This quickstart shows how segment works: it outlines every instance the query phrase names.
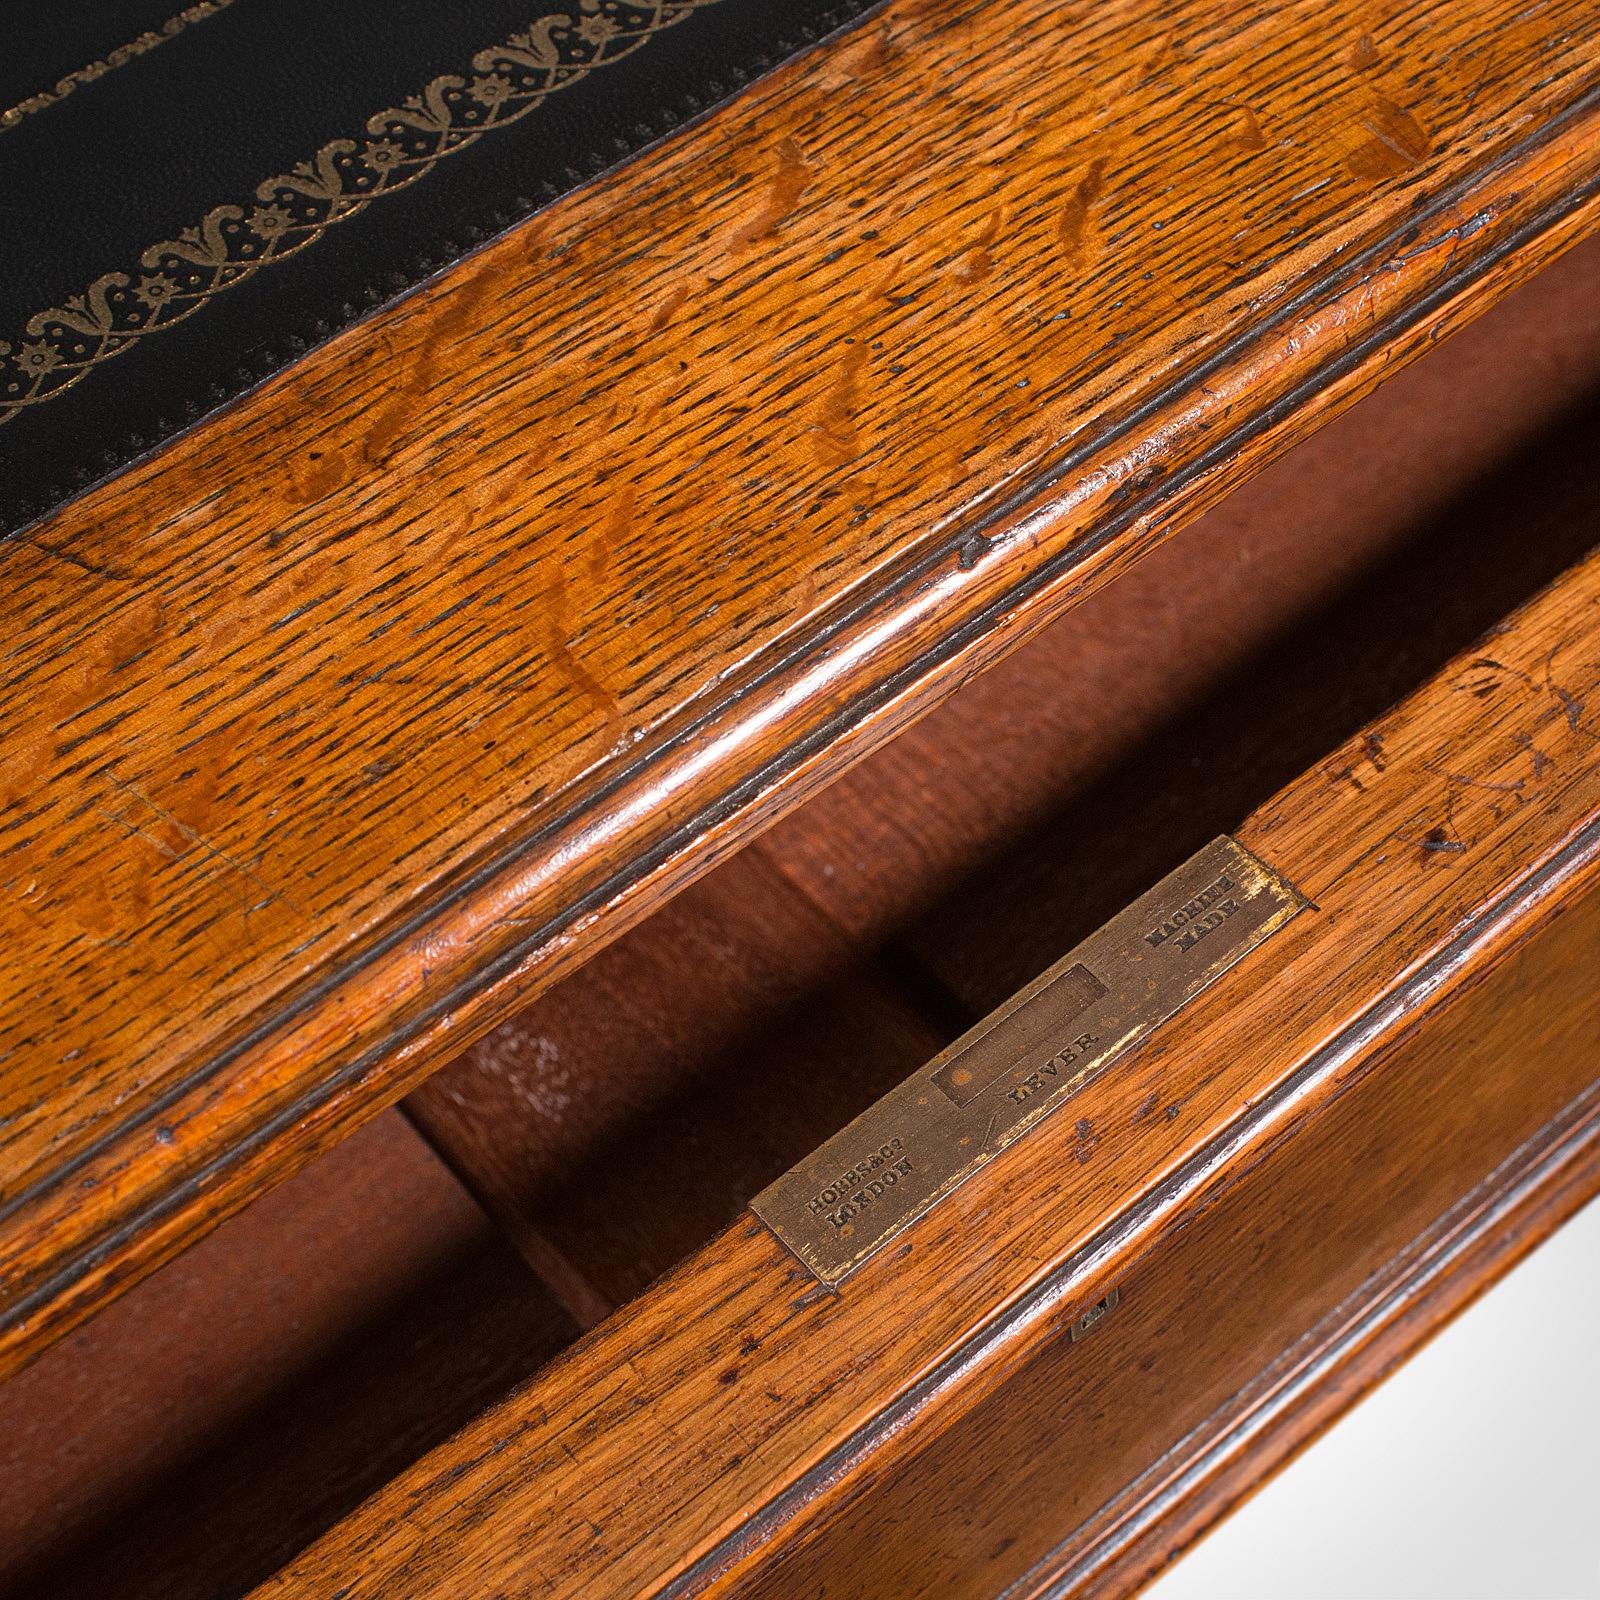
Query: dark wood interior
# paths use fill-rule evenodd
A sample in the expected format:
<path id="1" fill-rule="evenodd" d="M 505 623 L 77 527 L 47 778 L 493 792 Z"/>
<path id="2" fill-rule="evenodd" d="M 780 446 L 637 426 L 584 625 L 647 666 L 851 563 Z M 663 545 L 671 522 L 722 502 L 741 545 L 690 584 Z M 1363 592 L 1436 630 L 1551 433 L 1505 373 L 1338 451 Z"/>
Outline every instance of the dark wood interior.
<path id="1" fill-rule="evenodd" d="M 0 1591 L 68 1596 L 212 1597 L 241 1593 L 370 1492 L 731 1221 L 752 1194 L 1151 883 L 1377 714 L 1567 566 L 1594 542 L 1600 499 L 1600 246 L 1577 249 L 1473 326 L 1413 366 L 658 911 L 335 1152 L 261 1200 L 0 1389 Z"/>
<path id="2" fill-rule="evenodd" d="M 0 1388 L 0 1593 L 42 1596 L 211 1597 L 243 1591 L 400 1469 L 534 1370 L 574 1337 L 571 1321 L 402 1118 L 391 1111 L 250 1208 Z"/>

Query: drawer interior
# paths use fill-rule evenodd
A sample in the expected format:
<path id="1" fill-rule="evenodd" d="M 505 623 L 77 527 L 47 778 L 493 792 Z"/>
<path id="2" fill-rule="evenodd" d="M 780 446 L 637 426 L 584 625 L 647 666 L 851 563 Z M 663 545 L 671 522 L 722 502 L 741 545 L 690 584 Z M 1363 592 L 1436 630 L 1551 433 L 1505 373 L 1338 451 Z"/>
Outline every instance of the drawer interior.
<path id="1" fill-rule="evenodd" d="M 1146 888 L 1433 672 L 1594 544 L 1600 522 L 1600 245 L 1578 250 L 1285 457 L 1200 520 L 677 896 L 336 1151 L 254 1205 L 0 1389 L 0 1592 L 209 1597 L 243 1592 L 363 1497 L 728 1224 L 752 1195 Z"/>
<path id="2" fill-rule="evenodd" d="M 575 1336 L 572 1321 L 398 1112 L 383 1113 L 318 1162 L 260 1199 L 0 1388 L 0 1593 L 38 1596 L 216 1597 L 245 1591 L 391 1476 L 535 1370 Z"/>

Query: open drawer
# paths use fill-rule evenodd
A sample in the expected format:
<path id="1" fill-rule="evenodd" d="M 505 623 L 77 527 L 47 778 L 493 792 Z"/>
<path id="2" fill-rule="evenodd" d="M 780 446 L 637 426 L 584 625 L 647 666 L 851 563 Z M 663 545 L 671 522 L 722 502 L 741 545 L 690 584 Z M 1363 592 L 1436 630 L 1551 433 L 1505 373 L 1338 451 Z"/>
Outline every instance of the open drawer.
<path id="1" fill-rule="evenodd" d="M 1600 476 L 1593 449 L 1600 356 L 1600 253 L 1574 252 L 702 876 L 432 1078 L 378 1123 L 233 1220 L 0 1389 L 12 1574 L 44 1594 L 270 1596 L 1118 1594 L 1135 1586 L 1600 1185 L 1600 685 Z M 937 1148 L 931 1190 L 905 1201 L 877 1174 L 925 1164 L 927 1126 L 873 1108 L 909 1078 L 972 1116 Z M 1114 995 L 1055 987 L 977 1055 L 948 1050 L 1057 962 Z M 1106 951 L 1107 923 L 1130 945 L 1196 962 L 1171 982 Z"/>

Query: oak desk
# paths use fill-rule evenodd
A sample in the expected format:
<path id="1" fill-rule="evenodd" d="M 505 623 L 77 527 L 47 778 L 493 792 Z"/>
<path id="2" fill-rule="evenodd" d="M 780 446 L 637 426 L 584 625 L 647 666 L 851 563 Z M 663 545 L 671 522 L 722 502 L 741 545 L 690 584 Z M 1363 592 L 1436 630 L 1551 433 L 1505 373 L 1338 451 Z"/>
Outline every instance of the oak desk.
<path id="1" fill-rule="evenodd" d="M 334 1146 L 396 1102 L 515 1246 L 557 1358 L 384 1489 L 397 1460 L 336 1506 L 286 1516 L 272 1565 L 370 1498 L 266 1585 L 268 1594 L 974 1593 L 1123 1592 L 1596 1186 L 1596 573 L 1582 403 L 1600 363 L 1593 253 L 1555 259 L 1593 227 L 1600 170 L 1600 19 L 1587 4 L 1213 6 L 892 0 L 300 357 L 268 381 L 6 541 L 5 987 L 0 999 L 0 1351 L 40 1393 L 70 1330 Z M 1300 913 L 1214 974 L 837 1284 L 746 1207 L 754 1196 L 1219 834 L 1280 875 Z M 1515 288 L 1494 316 L 1400 372 Z"/>

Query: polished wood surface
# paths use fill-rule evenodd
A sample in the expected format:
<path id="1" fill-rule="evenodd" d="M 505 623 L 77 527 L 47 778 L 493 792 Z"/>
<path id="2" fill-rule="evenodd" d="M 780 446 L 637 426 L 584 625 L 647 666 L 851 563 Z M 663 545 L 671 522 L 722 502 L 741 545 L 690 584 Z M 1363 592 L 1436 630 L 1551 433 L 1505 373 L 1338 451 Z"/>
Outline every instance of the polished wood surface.
<path id="1" fill-rule="evenodd" d="M 471 1189 L 589 1322 L 649 1282 L 736 1216 L 756 1192 L 1092 930 L 1559 573 L 1592 543 L 1600 476 L 1593 446 L 1600 402 L 1600 241 L 1587 242 L 1273 465 L 1170 541 L 703 877 L 412 1092 L 404 1105 Z"/>
<path id="2" fill-rule="evenodd" d="M 1600 953 L 1600 895 L 1591 891 L 1419 1028 L 1342 1069 L 1295 1121 L 1114 1265 L 1118 1303 L 1089 1338 L 1072 1339 L 1065 1320 L 993 1388 L 981 1382 L 892 1467 L 868 1469 L 821 1519 L 735 1586 L 741 1600 L 798 1600 L 835 1594 L 989 1600 L 1017 1581 L 1017 1596 L 1126 1596 L 1382 1374 L 1383 1359 L 1404 1357 L 1462 1298 L 1480 1289 L 1600 1183 L 1600 988 L 1577 981 Z M 1569 1106 L 1560 1097 L 1586 1072 L 1595 1085 Z M 1519 1216 L 1548 1206 L 1553 1213 L 1522 1227 Z M 1457 1263 L 1465 1251 L 1490 1252 L 1486 1263 Z"/>
<path id="3" fill-rule="evenodd" d="M 1014 1145 L 829 1295 L 748 1216 L 584 1339 L 531 1385 L 377 1497 L 262 1590 L 262 1596 L 493 1593 L 552 1595 L 723 1592 L 817 1593 L 822 1577 L 886 1594 L 918 1592 L 907 1561 L 970 1594 L 1075 1571 L 1085 1583 L 1114 1558 L 1134 1570 L 1161 1557 L 1082 1507 L 1033 1482 L 1041 1458 L 1068 1461 L 1080 1424 L 1124 1466 L 1150 1461 L 1117 1435 L 1124 1415 L 1103 1400 L 1063 1417 L 1055 1392 L 1068 1328 L 1113 1287 L 1128 1292 L 1092 1337 L 1110 1368 L 1090 1393 L 1140 1392 L 1156 1358 L 1184 1407 L 1153 1407 L 1155 1421 L 1219 1419 L 1196 1480 L 1215 1485 L 1244 1420 L 1225 1405 L 1264 1360 L 1309 1337 L 1331 1384 L 1362 1371 L 1362 1341 L 1324 1322 L 1345 1296 L 1381 1330 L 1384 1285 L 1414 1296 L 1419 1314 L 1386 1348 L 1393 1359 L 1462 1288 L 1437 1262 L 1449 1240 L 1479 1275 L 1514 1255 L 1516 1229 L 1554 1218 L 1596 1178 L 1595 960 L 1600 957 L 1600 666 L 1593 649 L 1600 566 L 1594 554 L 1250 814 L 1238 836 L 1309 896 L 1317 909 L 1298 918 L 1120 1064 Z M 1033 1440 L 966 1485 L 970 1539 L 940 1517 L 964 1426 L 982 1415 Z M 1189 1331 L 1249 1354 L 1223 1385 L 1161 1329 L 1161 1297 L 1238 1323 Z M 866 1501 L 881 1493 L 905 1514 L 900 1522 L 875 1520 Z M 1013 1499 L 1035 1514 L 1026 1529 L 1006 1525 Z M 1058 1543 L 1086 1525 L 1089 1548 Z M 1180 1485 L 1160 1492 L 1194 1512 Z M 1181 1282 L 1153 1279 L 1164 1259 Z"/>
<path id="4" fill-rule="evenodd" d="M 407 1087 L 646 906 L 850 760 L 1592 225 L 1599 160 L 1594 9 L 1575 0 L 1411 6 L 1382 17 L 1350 0 L 1301 0 L 1255 16 L 1139 0 L 1098 7 L 897 0 L 859 29 L 797 61 L 644 161 L 570 197 L 2 551 L 8 657 L 0 929 L 17 952 L 0 1006 L 0 1352 L 15 1363 Z"/>
<path id="5" fill-rule="evenodd" d="M 756 847 L 729 860 L 519 1016 L 504 1024 L 406 1101 L 409 1114 L 583 1321 L 596 1322 L 721 1229 L 766 1182 L 813 1150 L 821 1133 L 843 1125 L 948 1042 L 917 991 L 892 965 L 861 960 L 861 953 Z"/>
<path id="6" fill-rule="evenodd" d="M 1554 1117 L 1475 1185 L 1402 1245 L 1299 1341 L 1252 1373 L 1235 1365 L 1240 1383 L 1166 1461 L 1143 1473 L 1043 1562 L 1033 1593 L 1109 1600 L 1132 1593 L 1251 1493 L 1600 1191 L 1600 1097 L 1591 1090 Z M 1426 1036 L 1393 1057 L 1429 1110 L 1428 1086 L 1416 1071 L 1437 1063 L 1445 1087 L 1466 1090 L 1451 1107 L 1462 1146 L 1433 1145 L 1440 1169 L 1458 1175 L 1504 1151 L 1503 1138 L 1481 1139 L 1487 1126 L 1459 1069 L 1496 1042 L 1512 1050 L 1535 1096 L 1576 1057 L 1596 1072 L 1594 991 L 1575 1009 L 1572 960 L 1592 962 L 1596 951 L 1595 895 L 1565 934 L 1536 935 L 1536 945 L 1445 1017 L 1438 1044 Z M 1419 1163 L 1423 1149 L 1387 1150 L 1363 1131 L 1333 1157 L 1347 1157 L 1359 1179 L 1393 1185 L 1410 1223 L 1447 1198 Z M 1326 1263 L 1328 1243 L 1305 1218 L 1321 1219 L 1361 1263 L 1376 1259 L 1374 1243 L 1400 1239 L 1381 1188 L 1366 1211 L 1369 1233 L 1361 1233 L 1359 1215 L 1337 1215 L 1327 1196 L 1273 1195 L 1307 1202 L 1296 1220 Z M 1290 1280 L 1287 1290 L 1306 1287 L 1306 1305 L 1328 1302 L 1323 1286 Z M 1272 1248 L 1259 1219 L 1249 1247 L 1263 1256 Z M 1390 1101 L 1388 1106 L 1403 1129 L 1418 1107 Z M 1548 1001 L 1554 1008 L 1538 1013 L 1528 1002 Z"/>

